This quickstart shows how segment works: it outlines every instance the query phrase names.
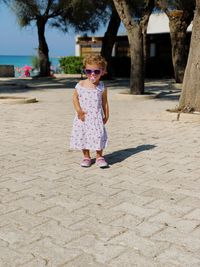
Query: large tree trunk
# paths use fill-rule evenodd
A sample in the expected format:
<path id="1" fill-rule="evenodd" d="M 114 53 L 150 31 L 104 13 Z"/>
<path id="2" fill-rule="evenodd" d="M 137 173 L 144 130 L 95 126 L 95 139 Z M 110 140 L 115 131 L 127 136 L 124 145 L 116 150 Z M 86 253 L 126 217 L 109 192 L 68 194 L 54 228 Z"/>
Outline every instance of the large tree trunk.
<path id="1" fill-rule="evenodd" d="M 145 12 L 145 14 L 142 19 L 140 23 L 141 27 L 142 27 L 143 47 L 143 51 L 144 67 L 144 76 L 145 78 L 146 68 L 146 64 L 148 55 L 147 50 L 148 52 L 147 36 L 147 29 L 150 16 L 154 7 L 154 3 L 152 1 L 149 5 L 149 9 Z"/>
<path id="2" fill-rule="evenodd" d="M 130 94 L 136 94 L 134 95 L 143 94 L 144 92 L 144 67 L 143 46 L 143 40 L 142 29 L 140 25 L 138 24 L 127 32 L 130 46 L 131 63 L 130 80 Z"/>
<path id="3" fill-rule="evenodd" d="M 111 64 L 112 52 L 114 44 L 115 43 L 117 34 L 120 24 L 121 21 L 119 16 L 114 6 L 113 7 L 111 16 L 107 29 L 103 38 L 102 45 L 101 54 L 106 60 L 108 65 L 107 68 L 107 72 L 106 79 L 111 79 L 112 77 L 112 71 Z"/>
<path id="4" fill-rule="evenodd" d="M 130 88 L 130 94 L 144 94 L 144 49 L 146 54 L 146 50 L 143 45 L 143 42 L 145 38 L 147 25 L 148 23 L 149 17 L 151 13 L 154 6 L 154 0 L 144 1 L 138 9 L 134 11 L 134 7 L 130 1 L 126 0 L 113 0 L 117 11 L 127 31 L 130 48 L 131 60 Z M 145 7 L 145 1 L 147 5 Z M 135 4 L 135 8 L 137 8 L 136 6 Z M 140 18 L 139 16 L 140 13 Z"/>
<path id="5" fill-rule="evenodd" d="M 188 16 L 187 11 L 177 10 L 175 10 L 170 12 L 166 12 L 167 15 L 169 19 L 170 34 L 172 50 L 172 60 L 174 69 L 174 73 L 175 81 L 178 83 L 182 83 L 187 62 L 188 54 L 188 48 L 186 42 L 186 37 L 187 29 L 191 22 L 191 20 Z"/>
<path id="6" fill-rule="evenodd" d="M 144 75 L 146 71 L 146 65 L 148 54 L 148 50 L 147 35 L 147 29 L 149 18 L 148 16 L 148 20 L 145 22 L 146 23 L 142 25 L 142 29 L 143 41 L 143 49 L 144 65 Z"/>
<path id="7" fill-rule="evenodd" d="M 133 94 L 143 94 L 144 92 L 144 67 L 143 50 L 143 46 L 142 29 L 140 24 L 139 21 L 135 21 L 128 2 L 125 0 L 117 1 L 119 0 L 113 0 L 114 3 L 117 11 L 126 29 L 128 37 L 130 48 L 131 60 L 130 81 L 130 93 Z"/>
<path id="8" fill-rule="evenodd" d="M 185 72 L 182 91 L 179 103 L 179 108 L 182 110 L 186 110 L 191 111 L 191 110 L 200 112 L 200 48 L 199 43 L 200 45 L 200 0 L 196 0 L 196 8 L 195 15 L 193 23 L 193 27 L 189 55 L 187 65 Z"/>
<path id="9" fill-rule="evenodd" d="M 46 20 L 45 22 L 44 18 L 40 18 L 37 20 L 38 38 L 39 43 L 38 52 L 39 59 L 40 71 L 39 76 L 44 77 L 50 76 L 50 68 L 49 55 L 49 51 L 48 46 L 46 42 L 45 35 L 45 28 Z"/>

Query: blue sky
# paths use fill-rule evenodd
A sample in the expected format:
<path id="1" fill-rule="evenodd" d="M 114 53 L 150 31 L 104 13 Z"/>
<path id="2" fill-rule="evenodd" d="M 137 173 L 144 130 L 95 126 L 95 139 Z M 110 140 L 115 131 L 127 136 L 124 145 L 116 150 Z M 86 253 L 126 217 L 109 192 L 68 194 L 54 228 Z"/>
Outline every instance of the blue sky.
<path id="1" fill-rule="evenodd" d="M 11 12 L 8 8 L 1 4 L 0 7 L 0 33 L 1 37 L 0 46 L 0 55 L 36 55 L 36 50 L 38 46 L 37 35 L 36 27 L 27 27 L 21 29 L 17 22 L 15 15 Z M 66 56 L 75 55 L 75 34 L 72 28 L 68 33 L 63 33 L 55 29 L 50 28 L 47 26 L 45 35 L 49 48 L 49 52 L 50 56 Z M 94 35 L 100 35 L 100 36 L 104 34 L 104 27 Z M 87 34 L 90 35 L 90 33 Z"/>
<path id="2" fill-rule="evenodd" d="M 34 50 L 38 47 L 37 34 L 36 27 L 30 27 L 22 28 L 18 25 L 17 20 L 15 16 L 8 8 L 3 5 L 0 5 L 0 33 L 1 37 L 0 48 L 0 55 L 32 55 L 36 54 L 36 50 Z M 48 43 L 50 55 L 53 56 L 57 56 L 74 55 L 75 38 L 75 34 L 72 29 L 68 34 L 62 32 L 55 29 L 49 28 L 47 26 L 46 33 L 46 38 Z"/>

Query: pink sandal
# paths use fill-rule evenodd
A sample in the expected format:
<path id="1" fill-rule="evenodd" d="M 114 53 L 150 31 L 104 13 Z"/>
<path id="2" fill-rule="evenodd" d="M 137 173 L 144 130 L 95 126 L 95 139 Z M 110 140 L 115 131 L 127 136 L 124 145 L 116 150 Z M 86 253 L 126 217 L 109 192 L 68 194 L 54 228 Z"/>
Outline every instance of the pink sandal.
<path id="1" fill-rule="evenodd" d="M 90 167 L 92 162 L 91 159 L 92 158 L 84 158 L 81 163 L 81 167 Z"/>
<path id="2" fill-rule="evenodd" d="M 107 162 L 105 161 L 104 157 L 100 157 L 96 159 L 96 164 L 101 168 L 107 168 L 109 166 Z"/>

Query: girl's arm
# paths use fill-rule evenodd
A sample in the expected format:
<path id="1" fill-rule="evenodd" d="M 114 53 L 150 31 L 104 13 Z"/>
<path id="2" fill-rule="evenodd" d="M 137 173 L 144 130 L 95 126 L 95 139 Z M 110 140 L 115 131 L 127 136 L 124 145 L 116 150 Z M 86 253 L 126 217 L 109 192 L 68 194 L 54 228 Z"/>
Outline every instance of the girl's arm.
<path id="1" fill-rule="evenodd" d="M 105 88 L 103 93 L 102 96 L 102 106 L 104 114 L 104 116 L 103 121 L 105 125 L 107 121 L 108 121 L 109 115 L 109 108 L 107 94 L 107 88 Z"/>
<path id="2" fill-rule="evenodd" d="M 86 120 L 85 119 L 85 116 L 86 112 L 84 112 L 81 108 L 79 101 L 77 90 L 75 88 L 73 95 L 73 104 L 76 111 L 78 115 L 78 118 L 82 121 Z"/>

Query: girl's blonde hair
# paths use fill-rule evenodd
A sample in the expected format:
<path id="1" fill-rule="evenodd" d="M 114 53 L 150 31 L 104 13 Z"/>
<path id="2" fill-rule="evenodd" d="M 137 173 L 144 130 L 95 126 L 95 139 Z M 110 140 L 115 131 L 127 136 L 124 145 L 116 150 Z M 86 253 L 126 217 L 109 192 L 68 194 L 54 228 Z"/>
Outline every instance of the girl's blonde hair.
<path id="1" fill-rule="evenodd" d="M 95 64 L 100 65 L 104 71 L 106 71 L 107 63 L 105 59 L 105 58 L 100 55 L 94 54 L 90 54 L 86 56 L 83 61 L 83 67 L 85 68 L 88 63 L 90 65 Z"/>

